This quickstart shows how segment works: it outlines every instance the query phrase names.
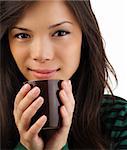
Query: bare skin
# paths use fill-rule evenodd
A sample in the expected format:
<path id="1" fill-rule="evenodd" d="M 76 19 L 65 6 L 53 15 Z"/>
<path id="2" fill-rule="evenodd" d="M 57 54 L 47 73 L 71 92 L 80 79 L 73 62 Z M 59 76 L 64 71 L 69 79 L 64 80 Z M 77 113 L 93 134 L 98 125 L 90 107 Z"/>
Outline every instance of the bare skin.
<path id="1" fill-rule="evenodd" d="M 27 84 L 23 86 L 17 95 L 15 100 L 14 107 L 14 115 L 16 124 L 20 134 L 20 142 L 29 150 L 43 150 L 41 149 L 59 150 L 66 144 L 69 131 L 71 125 L 72 119 L 75 103 L 74 98 L 72 92 L 72 88 L 71 84 L 69 80 L 65 80 L 67 81 L 63 81 L 61 85 L 62 87 L 62 89 L 59 94 L 60 96 L 61 101 L 63 104 L 60 109 L 60 113 L 62 117 L 62 126 L 48 141 L 45 146 L 44 140 L 38 136 L 38 134 L 46 122 L 47 119 L 46 116 L 43 116 L 37 120 L 38 121 L 29 128 L 30 121 L 33 116 L 41 105 L 43 105 L 44 99 L 41 97 L 37 98 L 40 92 L 39 88 L 37 87 L 31 90 L 30 85 Z"/>

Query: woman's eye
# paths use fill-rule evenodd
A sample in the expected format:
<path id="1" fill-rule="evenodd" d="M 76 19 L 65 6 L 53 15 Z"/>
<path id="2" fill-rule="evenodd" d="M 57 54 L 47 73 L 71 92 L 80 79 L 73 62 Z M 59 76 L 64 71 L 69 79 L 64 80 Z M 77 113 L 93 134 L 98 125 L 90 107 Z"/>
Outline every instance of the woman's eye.
<path id="1" fill-rule="evenodd" d="M 59 36 L 66 36 L 66 35 L 71 33 L 68 31 L 61 30 L 57 31 L 52 35 L 56 37 Z"/>
<path id="2" fill-rule="evenodd" d="M 30 38 L 30 35 L 29 35 L 25 33 L 18 33 L 20 34 L 16 34 L 15 37 L 19 39 L 25 39 Z"/>

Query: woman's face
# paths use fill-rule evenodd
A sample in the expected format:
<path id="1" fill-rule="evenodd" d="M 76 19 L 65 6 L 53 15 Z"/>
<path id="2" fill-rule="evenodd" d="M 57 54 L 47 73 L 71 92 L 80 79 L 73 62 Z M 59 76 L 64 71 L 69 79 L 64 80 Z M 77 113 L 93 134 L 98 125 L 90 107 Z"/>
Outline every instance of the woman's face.
<path id="1" fill-rule="evenodd" d="M 76 20 L 76 19 L 71 11 L 63 1 L 45 1 L 37 2 L 27 9 L 21 19 L 10 29 L 9 34 L 9 42 L 11 51 L 19 69 L 22 73 L 26 79 L 31 80 L 46 79 L 63 79 L 61 80 L 69 79 L 75 72 L 79 66 L 81 49 L 82 37 L 82 33 L 79 25 Z"/>

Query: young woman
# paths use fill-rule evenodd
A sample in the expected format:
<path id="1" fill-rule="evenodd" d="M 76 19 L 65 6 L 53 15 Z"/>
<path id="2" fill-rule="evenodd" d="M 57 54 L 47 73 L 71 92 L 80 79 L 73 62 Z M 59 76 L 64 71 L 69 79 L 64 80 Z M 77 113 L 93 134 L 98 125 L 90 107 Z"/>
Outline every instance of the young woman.
<path id="1" fill-rule="evenodd" d="M 61 0 L 57 1 L 54 0 L 50 1 L 0 1 L 1 6 L 0 21 L 1 25 L 0 36 L 1 43 L 0 52 L 0 104 L 1 126 L 1 149 L 24 149 L 35 150 L 50 149 L 54 150 L 61 149 L 98 149 L 103 150 L 110 149 L 127 149 L 127 103 L 124 99 L 114 96 L 107 81 L 109 76 L 109 70 L 116 77 L 115 73 L 105 54 L 102 39 L 96 19 L 91 8 L 90 1 L 63 1 Z M 61 102 L 63 104 L 60 109 L 60 114 L 62 118 L 62 124 L 61 128 L 53 133 L 46 142 L 40 131 L 46 122 L 47 118 L 43 114 L 30 128 L 30 123 L 32 118 L 44 102 L 44 98 L 39 96 L 40 90 L 38 87 L 32 89 L 28 83 L 22 86 L 24 81 L 29 80 L 48 80 L 52 79 L 60 79 L 64 80 L 61 84 L 62 89 L 59 93 Z M 104 88 L 108 88 L 112 96 L 104 95 Z"/>

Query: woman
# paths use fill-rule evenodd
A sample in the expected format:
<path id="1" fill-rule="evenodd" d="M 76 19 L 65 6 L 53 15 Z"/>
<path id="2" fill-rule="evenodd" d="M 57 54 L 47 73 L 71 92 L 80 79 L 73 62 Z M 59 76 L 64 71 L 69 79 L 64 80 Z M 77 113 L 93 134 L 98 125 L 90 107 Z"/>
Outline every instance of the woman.
<path id="1" fill-rule="evenodd" d="M 109 76 L 108 71 L 111 71 L 116 78 L 115 73 L 106 56 L 104 50 L 101 36 L 97 22 L 91 8 L 90 1 L 52 1 L 23 1 L 11 2 L 7 1 L 1 2 L 1 15 L 0 19 L 1 25 L 1 31 L 0 36 L 1 40 L 0 61 L 0 79 L 1 83 L 0 94 L 1 119 L 2 149 L 12 149 L 16 148 L 35 149 L 60 149 L 64 148 L 75 149 L 118 149 L 127 148 L 127 135 L 126 131 L 127 121 L 126 117 L 127 113 L 127 102 L 121 98 L 118 98 L 114 96 L 108 96 L 104 95 L 104 90 L 106 86 L 112 94 L 112 92 L 108 84 L 107 80 Z M 29 127 L 31 119 L 45 100 L 41 97 L 38 98 L 40 91 L 38 87 L 31 89 L 29 85 L 27 84 L 22 87 L 22 83 L 27 80 L 34 80 L 36 79 L 60 79 L 64 80 L 61 85 L 62 89 L 59 94 L 63 105 L 60 109 L 60 113 L 62 117 L 62 127 L 50 137 L 48 141 L 44 141 L 43 137 L 39 134 L 46 121 L 46 116 L 42 116 L 32 127 Z"/>

